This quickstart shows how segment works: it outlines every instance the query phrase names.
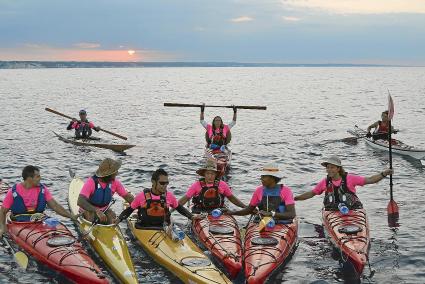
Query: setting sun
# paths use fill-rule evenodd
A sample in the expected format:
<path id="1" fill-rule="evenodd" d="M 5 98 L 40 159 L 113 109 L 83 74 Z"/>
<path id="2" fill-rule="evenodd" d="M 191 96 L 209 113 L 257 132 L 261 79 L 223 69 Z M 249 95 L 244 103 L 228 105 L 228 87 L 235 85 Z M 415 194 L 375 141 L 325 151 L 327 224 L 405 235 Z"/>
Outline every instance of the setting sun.
<path id="1" fill-rule="evenodd" d="M 127 51 L 130 56 L 134 54 L 135 54 L 135 50 L 129 50 Z"/>

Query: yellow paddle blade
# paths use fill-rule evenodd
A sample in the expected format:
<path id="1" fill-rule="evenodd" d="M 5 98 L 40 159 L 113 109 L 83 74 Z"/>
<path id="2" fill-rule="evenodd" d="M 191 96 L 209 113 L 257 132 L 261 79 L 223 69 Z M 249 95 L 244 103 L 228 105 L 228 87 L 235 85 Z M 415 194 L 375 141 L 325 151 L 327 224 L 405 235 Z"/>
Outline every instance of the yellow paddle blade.
<path id="1" fill-rule="evenodd" d="M 272 219 L 272 217 L 268 216 L 267 217 L 263 217 L 259 223 L 258 228 L 260 232 L 264 230 L 264 229 L 267 225 Z"/>
<path id="2" fill-rule="evenodd" d="M 25 253 L 19 251 L 15 253 L 14 256 L 15 261 L 17 262 L 19 266 L 25 270 L 27 268 L 28 264 L 28 258 Z"/>

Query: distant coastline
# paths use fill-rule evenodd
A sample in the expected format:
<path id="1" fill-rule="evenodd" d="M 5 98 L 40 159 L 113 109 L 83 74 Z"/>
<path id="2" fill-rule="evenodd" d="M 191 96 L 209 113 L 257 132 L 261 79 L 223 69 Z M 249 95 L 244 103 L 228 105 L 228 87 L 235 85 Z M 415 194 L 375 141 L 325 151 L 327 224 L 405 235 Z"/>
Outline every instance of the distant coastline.
<path id="1" fill-rule="evenodd" d="M 88 62 L 66 61 L 0 61 L 0 69 L 31 69 L 54 68 L 148 68 L 171 67 L 410 67 L 410 66 L 400 65 L 361 64 L 300 64 L 268 63 L 251 63 L 229 62 Z M 421 67 L 419 66 L 412 66 L 413 67 Z"/>

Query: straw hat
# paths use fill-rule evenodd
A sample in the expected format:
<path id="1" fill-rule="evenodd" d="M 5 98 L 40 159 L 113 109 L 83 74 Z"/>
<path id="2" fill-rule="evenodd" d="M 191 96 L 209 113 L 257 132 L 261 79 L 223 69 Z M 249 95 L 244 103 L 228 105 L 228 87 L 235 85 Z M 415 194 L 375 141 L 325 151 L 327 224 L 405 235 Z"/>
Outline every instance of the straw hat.
<path id="1" fill-rule="evenodd" d="M 327 167 L 328 164 L 330 164 L 340 167 L 342 167 L 342 164 L 340 159 L 336 156 L 331 156 L 327 158 L 326 158 L 324 162 L 321 163 L 322 166 Z"/>
<path id="2" fill-rule="evenodd" d="M 121 161 L 117 160 L 114 160 L 110 158 L 106 158 L 100 163 L 98 168 L 95 173 L 97 177 L 104 177 L 109 176 L 113 174 L 118 172 L 118 170 L 121 166 Z"/>
<path id="3" fill-rule="evenodd" d="M 263 166 L 261 170 L 260 175 L 265 176 L 272 176 L 280 179 L 283 178 L 283 174 L 279 169 L 276 163 L 271 163 Z"/>
<path id="4" fill-rule="evenodd" d="M 195 172 L 199 175 L 204 177 L 205 171 L 215 171 L 217 173 L 219 172 L 217 168 L 217 163 L 215 159 L 210 159 L 212 158 L 208 159 L 207 159 L 204 166 Z"/>

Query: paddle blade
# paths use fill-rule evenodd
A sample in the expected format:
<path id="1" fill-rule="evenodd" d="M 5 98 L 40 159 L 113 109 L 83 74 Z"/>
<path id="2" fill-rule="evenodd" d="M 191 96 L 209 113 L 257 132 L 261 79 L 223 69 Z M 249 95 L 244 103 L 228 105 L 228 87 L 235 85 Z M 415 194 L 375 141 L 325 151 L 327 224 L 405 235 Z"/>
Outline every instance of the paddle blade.
<path id="1" fill-rule="evenodd" d="M 22 269 L 26 270 L 26 269 L 28 265 L 28 258 L 24 252 L 19 251 L 14 254 L 14 258 L 16 262 Z"/>
<path id="2" fill-rule="evenodd" d="M 76 174 L 75 175 L 75 171 L 74 171 L 70 168 L 69 167 L 68 171 L 71 178 L 74 178 Z"/>
<path id="3" fill-rule="evenodd" d="M 397 204 L 394 200 L 390 200 L 387 207 L 388 217 L 388 223 L 389 227 L 399 227 L 399 222 L 398 224 L 399 218 L 399 209 Z"/>
<path id="4" fill-rule="evenodd" d="M 267 217 L 262 218 L 260 222 L 259 223 L 258 228 L 260 232 L 264 230 L 268 223 L 271 221 L 272 217 L 269 216 Z"/>
<path id="5" fill-rule="evenodd" d="M 354 145 L 358 144 L 358 137 L 349 137 L 341 139 L 341 143 L 342 142 L 349 144 Z"/>
<path id="6" fill-rule="evenodd" d="M 389 120 L 392 120 L 394 115 L 394 104 L 391 96 L 392 95 L 388 94 L 388 116 Z M 389 89 L 388 92 L 389 93 Z"/>

